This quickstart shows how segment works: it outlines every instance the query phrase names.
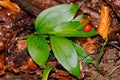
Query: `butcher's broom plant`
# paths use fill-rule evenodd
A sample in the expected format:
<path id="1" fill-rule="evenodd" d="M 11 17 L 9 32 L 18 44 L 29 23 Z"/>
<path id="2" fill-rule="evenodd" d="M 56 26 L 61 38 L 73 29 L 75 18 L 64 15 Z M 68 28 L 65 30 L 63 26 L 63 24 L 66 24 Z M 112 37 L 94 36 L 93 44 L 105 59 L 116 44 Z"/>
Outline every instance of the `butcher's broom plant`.
<path id="1" fill-rule="evenodd" d="M 35 23 L 35 33 L 32 34 L 28 36 L 27 43 L 27 48 L 29 53 L 31 57 L 35 62 L 37 64 L 41 67 L 45 69 L 45 71 L 43 71 L 43 80 L 47 80 L 48 73 L 52 70 L 53 67 L 47 66 L 46 67 L 46 63 L 50 54 L 50 50 L 51 50 L 58 61 L 66 70 L 78 78 L 80 78 L 80 68 L 79 61 L 84 58 L 84 62 L 92 63 L 93 61 L 90 56 L 87 56 L 86 58 L 87 53 L 82 47 L 74 42 L 73 43 L 73 38 L 78 37 L 89 37 L 94 36 L 98 34 L 93 28 L 88 32 L 86 32 L 83 30 L 84 26 L 88 23 L 89 19 L 86 19 L 85 21 L 81 23 L 79 22 L 84 16 L 83 12 L 79 17 L 74 18 L 79 8 L 79 6 L 78 5 L 66 4 L 61 4 L 63 5 L 58 5 L 47 9 L 40 13 L 37 17 Z M 49 40 L 49 44 L 48 42 Z"/>

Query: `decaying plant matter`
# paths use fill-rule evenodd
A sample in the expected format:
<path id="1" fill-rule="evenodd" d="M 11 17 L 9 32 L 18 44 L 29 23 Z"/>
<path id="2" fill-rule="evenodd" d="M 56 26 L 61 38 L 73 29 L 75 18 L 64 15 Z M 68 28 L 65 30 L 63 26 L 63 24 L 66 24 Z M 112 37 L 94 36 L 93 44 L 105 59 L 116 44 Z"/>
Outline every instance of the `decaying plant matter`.
<path id="1" fill-rule="evenodd" d="M 21 11 L 18 5 L 14 3 L 9 0 L 2 0 L 4 1 L 0 1 L 0 5 L 5 8 L 8 8 L 10 10 L 11 14 L 15 14 L 20 12 Z"/>

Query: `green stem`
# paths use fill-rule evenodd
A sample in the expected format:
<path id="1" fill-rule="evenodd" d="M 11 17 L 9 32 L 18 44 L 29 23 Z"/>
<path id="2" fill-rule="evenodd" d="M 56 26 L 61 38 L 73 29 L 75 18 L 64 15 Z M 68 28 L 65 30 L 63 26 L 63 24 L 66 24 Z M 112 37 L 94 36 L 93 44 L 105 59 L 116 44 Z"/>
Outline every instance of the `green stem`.
<path id="1" fill-rule="evenodd" d="M 120 40 L 120 35 L 118 38 L 119 42 Z"/>
<path id="2" fill-rule="evenodd" d="M 18 40 L 23 40 L 28 38 L 28 36 L 23 36 L 25 37 L 18 38 Z"/>
<path id="3" fill-rule="evenodd" d="M 43 72 L 42 79 L 43 80 L 48 80 L 48 77 L 50 72 L 53 68 L 53 66 L 47 66 Z"/>
<path id="4" fill-rule="evenodd" d="M 96 65 L 96 69 L 98 70 L 99 69 L 99 65 L 102 57 L 103 55 L 104 48 L 107 42 L 108 41 L 105 41 L 100 50 L 100 55 L 99 53 L 98 59 Z"/>
<path id="5" fill-rule="evenodd" d="M 50 37 L 49 36 L 48 34 L 41 34 L 35 32 L 35 33 L 32 34 L 39 35 L 46 37 Z M 18 38 L 18 40 L 22 40 L 27 39 L 29 35 L 27 36 L 23 36 L 25 37 Z"/>

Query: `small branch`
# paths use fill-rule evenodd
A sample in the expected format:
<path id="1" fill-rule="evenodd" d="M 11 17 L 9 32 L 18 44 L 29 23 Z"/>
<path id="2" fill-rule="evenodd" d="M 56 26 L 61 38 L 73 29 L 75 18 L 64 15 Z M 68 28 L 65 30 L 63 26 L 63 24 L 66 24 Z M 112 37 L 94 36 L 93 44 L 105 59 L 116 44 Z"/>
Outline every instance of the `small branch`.
<path id="1" fill-rule="evenodd" d="M 30 3 L 30 1 L 28 0 L 10 0 L 12 1 L 19 5 L 23 10 L 35 16 L 37 16 L 40 12 L 44 10 L 45 9 L 41 9 L 34 5 L 35 4 Z"/>
<path id="2" fill-rule="evenodd" d="M 116 67 L 108 74 L 110 75 L 116 70 L 119 68 L 120 68 L 120 65 Z"/>
<path id="3" fill-rule="evenodd" d="M 120 50 L 120 47 L 115 44 L 111 43 L 108 43 L 113 46 L 117 49 Z"/>

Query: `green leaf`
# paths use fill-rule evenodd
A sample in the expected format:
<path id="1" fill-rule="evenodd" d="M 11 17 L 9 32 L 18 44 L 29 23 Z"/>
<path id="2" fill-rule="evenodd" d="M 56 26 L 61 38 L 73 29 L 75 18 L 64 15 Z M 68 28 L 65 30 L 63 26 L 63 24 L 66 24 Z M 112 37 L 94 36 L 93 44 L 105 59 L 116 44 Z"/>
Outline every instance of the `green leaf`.
<path id="1" fill-rule="evenodd" d="M 73 42 L 73 46 L 74 46 L 77 52 L 77 54 L 79 58 L 79 60 L 83 59 L 84 62 L 89 63 L 93 63 L 93 59 L 89 56 L 86 55 L 88 55 L 86 51 L 84 50 L 86 49 L 84 49 L 79 45 L 78 44 Z"/>
<path id="2" fill-rule="evenodd" d="M 88 23 L 89 19 L 89 18 L 84 21 L 85 22 L 79 23 L 81 24 L 77 27 L 77 31 L 78 30 L 84 29 L 82 28 Z"/>
<path id="3" fill-rule="evenodd" d="M 47 34 L 52 31 L 55 26 L 56 28 L 56 25 L 61 24 L 61 23 L 71 21 L 74 17 L 76 13 L 79 8 L 79 6 L 78 5 L 66 4 L 62 4 L 60 5 L 54 6 L 45 10 L 39 14 L 35 22 L 35 29 L 37 33 L 43 34 Z"/>
<path id="4" fill-rule="evenodd" d="M 44 70 L 42 76 L 42 80 L 48 80 L 48 77 L 50 72 L 53 68 L 53 66 L 47 66 Z"/>
<path id="5" fill-rule="evenodd" d="M 69 31 L 76 31 L 76 28 L 81 24 L 77 21 L 72 21 L 68 22 L 62 23 L 58 25 L 54 28 L 53 33 L 56 32 Z M 52 33 L 52 32 L 51 31 L 51 33 Z"/>
<path id="6" fill-rule="evenodd" d="M 91 37 L 97 35 L 99 33 L 94 29 L 92 28 L 89 32 L 85 32 L 83 29 L 79 31 L 72 30 L 70 31 L 63 31 L 65 30 L 61 31 L 55 31 L 50 33 L 57 36 L 66 37 Z"/>
<path id="7" fill-rule="evenodd" d="M 51 46 L 54 54 L 57 59 L 66 70 L 67 70 L 72 74 L 79 78 L 80 78 L 80 73 L 79 64 L 79 60 L 75 49 L 73 45 L 72 46 L 72 42 L 65 38 L 54 36 L 50 36 Z"/>
<path id="8" fill-rule="evenodd" d="M 82 13 L 73 20 L 71 21 L 80 21 L 82 18 L 83 20 L 84 14 L 85 13 Z"/>
<path id="9" fill-rule="evenodd" d="M 46 38 L 42 36 L 31 34 L 30 36 L 29 34 L 27 41 L 27 45 L 28 51 L 33 60 L 39 65 L 45 68 L 46 63 L 49 56 L 49 49 L 48 45 L 46 41 Z"/>

